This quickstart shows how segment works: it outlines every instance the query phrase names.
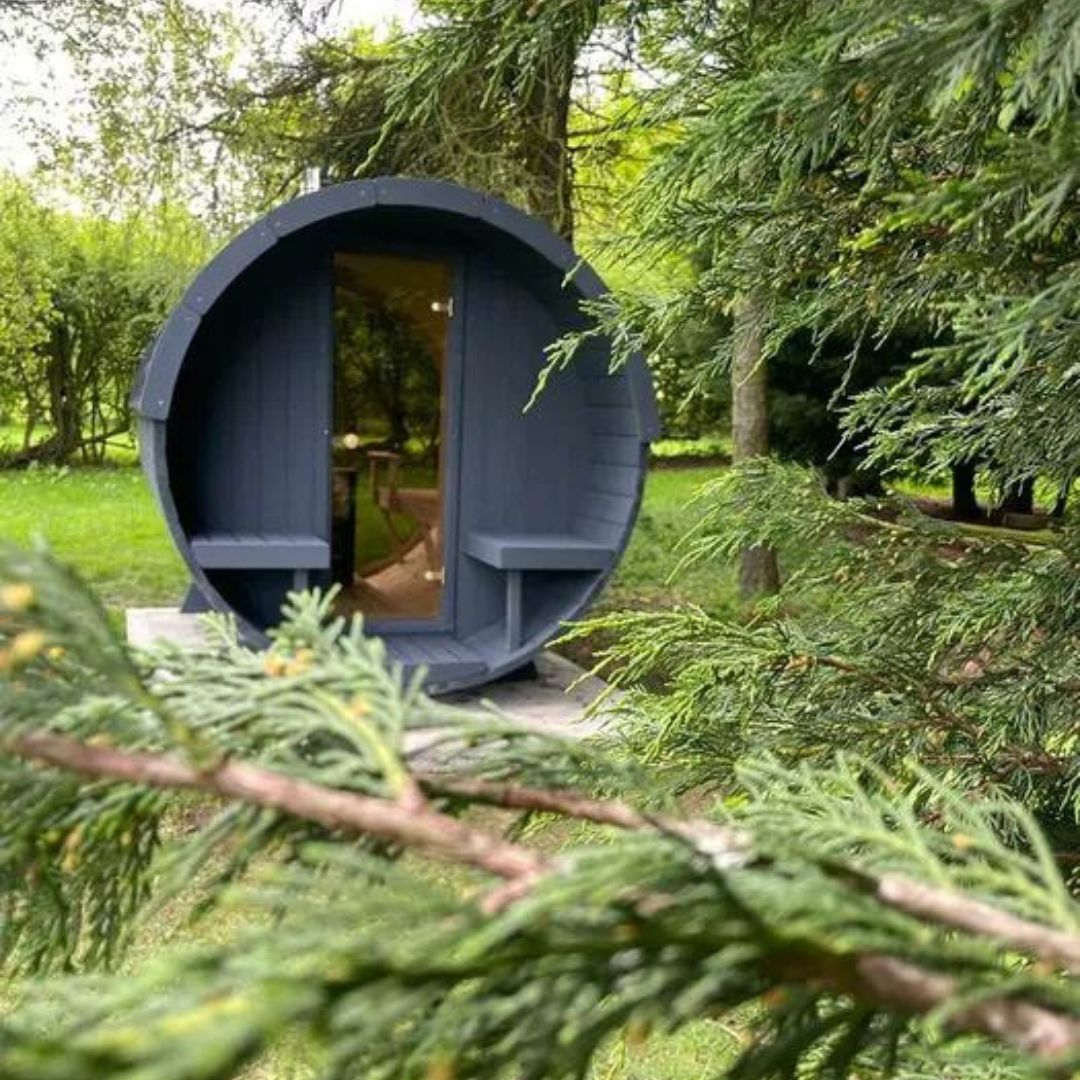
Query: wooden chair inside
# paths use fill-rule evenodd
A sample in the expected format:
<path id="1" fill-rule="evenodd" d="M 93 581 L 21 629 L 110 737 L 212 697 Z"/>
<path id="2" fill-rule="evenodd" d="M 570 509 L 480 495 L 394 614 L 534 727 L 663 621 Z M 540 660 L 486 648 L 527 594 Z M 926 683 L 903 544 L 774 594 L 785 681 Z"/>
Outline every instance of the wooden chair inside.
<path id="1" fill-rule="evenodd" d="M 427 563 L 433 573 L 441 572 L 441 561 L 439 537 L 442 515 L 441 492 L 436 488 L 402 487 L 402 472 L 403 456 L 398 452 L 387 450 L 369 450 L 367 454 L 369 465 L 369 482 L 373 500 L 384 518 L 393 544 L 396 562 L 403 561 L 411 547 L 408 536 L 402 536 L 394 515 L 409 517 L 419 525 Z"/>

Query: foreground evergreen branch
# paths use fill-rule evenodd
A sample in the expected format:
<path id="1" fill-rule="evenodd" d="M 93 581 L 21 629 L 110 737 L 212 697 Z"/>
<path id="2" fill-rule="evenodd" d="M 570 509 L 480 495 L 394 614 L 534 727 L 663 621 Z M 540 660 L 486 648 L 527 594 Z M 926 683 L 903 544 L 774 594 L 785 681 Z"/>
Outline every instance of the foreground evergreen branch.
<path id="1" fill-rule="evenodd" d="M 399 845 L 411 847 L 509 879 L 530 878 L 542 872 L 546 863 L 529 850 L 500 841 L 497 837 L 464 826 L 454 818 L 432 812 L 415 787 L 397 801 L 367 797 L 314 784 L 232 760 L 201 769 L 160 755 L 129 753 L 48 734 L 27 734 L 13 740 L 7 749 L 21 758 L 42 762 L 85 777 L 116 780 L 156 789 L 183 789 L 194 790 L 272 810 L 337 831 L 370 835 Z"/>
<path id="2" fill-rule="evenodd" d="M 2 552 L 0 649 L 7 675 L 0 683 L 0 796 L 19 809 L 0 824 L 0 860 L 7 911 L 37 907 L 44 880 L 63 906 L 95 912 L 73 942 L 55 934 L 55 923 L 27 914 L 8 950 L 9 966 L 96 966 L 154 927 L 162 900 L 186 895 L 198 910 L 241 904 L 249 922 L 219 940 L 113 974 L 22 981 L 0 1032 L 0 1072 L 18 1080 L 115 1076 L 203 1080 L 235 1076 L 291 1033 L 304 1033 L 327 1077 L 584 1077 L 595 1053 L 622 1030 L 668 1029 L 733 1011 L 758 1032 L 733 1070 L 740 1076 L 786 1075 L 805 1061 L 838 1076 L 928 1054 L 963 1076 L 965 1059 L 985 1074 L 984 1044 L 1008 1048 L 1010 1075 L 1059 1072 L 1080 1061 L 1080 915 L 1038 830 L 1015 804 L 969 802 L 920 772 L 912 789 L 845 763 L 811 772 L 743 765 L 738 776 L 744 796 L 708 819 L 656 812 L 566 787 L 577 773 L 611 791 L 629 783 L 625 770 L 589 746 L 572 747 L 438 706 L 386 668 L 379 644 L 325 618 L 326 605 L 298 597 L 268 657 L 246 654 L 223 628 L 216 649 L 129 658 L 78 583 L 44 556 Z M 576 821 L 589 830 L 616 828 L 600 842 L 589 832 L 555 855 L 501 835 L 489 820 L 458 816 L 471 804 Z M 133 821 L 151 821 L 155 846 L 134 862 L 115 841 Z M 407 748 L 415 731 L 472 751 L 457 761 Z M 441 881 L 403 849 L 469 870 L 467 880 Z M 106 869 L 127 891 L 88 901 L 86 873 L 103 881 Z M 192 798 L 206 800 L 205 825 L 185 828 Z M 530 777 L 558 774 L 563 786 L 533 786 Z M 87 947 L 103 935 L 113 950 Z"/>
<path id="3" fill-rule="evenodd" d="M 829 762 L 838 745 L 894 771 L 911 756 L 949 775 L 959 790 L 1019 798 L 1039 816 L 1067 860 L 1074 849 L 1080 783 L 1074 740 L 1080 715 L 1080 585 L 1077 526 L 1067 520 L 1053 533 L 999 535 L 926 519 L 901 499 L 837 501 L 828 497 L 819 479 L 805 470 L 765 464 L 731 472 L 705 488 L 697 501 L 697 525 L 684 544 L 684 565 L 726 561 L 749 544 L 781 545 L 790 575 L 777 604 L 744 622 L 696 610 L 608 615 L 574 630 L 575 637 L 603 630 L 613 642 L 601 659 L 603 673 L 626 691 L 619 704 L 628 736 L 647 761 L 692 763 L 697 781 L 723 785 L 734 763 L 765 749 L 785 760 Z M 800 537 L 793 543 L 790 523 L 798 521 Z"/>
<path id="4" fill-rule="evenodd" d="M 196 790 L 278 811 L 343 832 L 372 835 L 507 879 L 516 888 L 489 895 L 483 906 L 491 914 L 527 896 L 544 875 L 560 873 L 555 864 L 522 845 L 509 843 L 488 832 L 467 826 L 418 802 L 395 802 L 327 789 L 231 761 L 203 772 L 164 757 L 91 747 L 69 739 L 40 735 L 21 737 L 9 748 L 18 755 L 88 777 L 123 781 L 155 788 Z M 821 955 L 782 945 L 762 965 L 786 982 L 809 983 L 836 994 L 849 994 L 871 1006 L 915 1016 L 943 1009 L 962 994 L 962 984 L 955 978 L 887 954 Z M 864 876 L 857 885 L 886 907 L 935 924 L 976 934 L 1076 973 L 1080 970 L 1080 935 L 1058 931 L 947 890 L 896 875 Z M 972 1003 L 951 1013 L 946 1026 L 952 1033 L 979 1032 L 1049 1060 L 1080 1052 L 1080 1020 L 1031 1003 L 1007 998 Z M 594 804 L 581 796 L 551 795 L 503 785 L 474 787 L 486 801 L 515 808 L 543 806 L 546 811 L 593 820 L 606 817 L 640 828 L 650 827 L 644 818 L 634 821 L 627 809 Z M 745 837 L 707 822 L 669 822 L 658 830 L 686 841 L 721 871 L 757 862 Z M 644 893 L 631 901 L 635 915 L 672 902 L 668 897 Z"/>

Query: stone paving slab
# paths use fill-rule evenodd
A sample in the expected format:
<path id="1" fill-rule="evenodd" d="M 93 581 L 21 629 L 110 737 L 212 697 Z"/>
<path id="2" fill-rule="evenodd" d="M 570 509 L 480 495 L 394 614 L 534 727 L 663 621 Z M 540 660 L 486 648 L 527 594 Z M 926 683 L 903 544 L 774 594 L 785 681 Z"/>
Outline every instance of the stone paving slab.
<path id="1" fill-rule="evenodd" d="M 535 660 L 536 673 L 534 677 L 512 677 L 471 690 L 444 695 L 439 699 L 448 704 L 474 709 L 487 704 L 520 724 L 554 734 L 583 738 L 598 732 L 603 724 L 603 714 L 586 717 L 586 710 L 608 687 L 601 679 L 588 675 L 572 661 L 552 652 L 543 652 Z M 158 642 L 167 641 L 194 646 L 205 640 L 205 631 L 198 615 L 183 614 L 174 608 L 135 608 L 126 611 L 127 641 L 134 647 L 144 648 Z"/>
<path id="2" fill-rule="evenodd" d="M 206 632 L 198 615 L 185 614 L 174 608 L 132 608 L 125 611 L 127 643 L 134 648 L 146 648 L 159 643 L 173 643 L 190 646 L 195 646 L 206 642 Z"/>
<path id="3" fill-rule="evenodd" d="M 443 696 L 440 701 L 470 707 L 487 703 L 524 725 L 569 736 L 584 737 L 597 733 L 603 725 L 603 715 L 585 716 L 587 709 L 608 687 L 604 681 L 587 673 L 572 661 L 547 650 L 535 659 L 536 676 L 507 679 L 472 690 Z"/>

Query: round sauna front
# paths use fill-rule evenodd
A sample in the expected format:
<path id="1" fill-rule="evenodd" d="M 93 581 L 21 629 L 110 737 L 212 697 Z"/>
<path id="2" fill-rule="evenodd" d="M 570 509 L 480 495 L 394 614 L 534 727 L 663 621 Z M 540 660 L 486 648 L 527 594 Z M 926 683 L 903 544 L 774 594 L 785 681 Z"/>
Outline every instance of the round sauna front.
<path id="1" fill-rule="evenodd" d="M 611 573 L 628 539 L 640 502 L 648 443 L 658 428 L 648 371 L 640 359 L 611 374 L 606 343 L 595 339 L 529 404 L 550 343 L 583 325 L 581 302 L 605 291 L 597 276 L 545 225 L 496 200 L 441 182 L 386 179 L 340 184 L 294 200 L 270 213 L 224 249 L 195 280 L 157 338 L 141 368 L 132 401 L 139 419 L 144 466 L 193 582 L 185 609 L 232 612 L 249 642 L 263 644 L 289 590 L 336 584 L 338 611 L 363 616 L 366 631 L 384 638 L 391 656 L 410 668 L 424 667 L 433 691 L 480 684 L 522 665 L 567 621 L 580 615 Z"/>

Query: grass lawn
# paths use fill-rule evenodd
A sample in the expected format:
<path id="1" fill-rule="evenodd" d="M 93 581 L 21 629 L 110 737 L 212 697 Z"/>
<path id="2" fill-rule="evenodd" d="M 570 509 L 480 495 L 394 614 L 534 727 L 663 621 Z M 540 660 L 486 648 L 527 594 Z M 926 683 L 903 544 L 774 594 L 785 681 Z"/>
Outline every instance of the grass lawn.
<path id="1" fill-rule="evenodd" d="M 162 605 L 178 603 L 186 587 L 186 575 L 139 469 L 126 466 L 101 469 L 42 469 L 0 472 L 0 538 L 26 545 L 38 537 L 44 539 L 61 559 L 75 567 L 112 612 L 134 605 Z"/>
<path id="2" fill-rule="evenodd" d="M 26 544 L 38 536 L 46 540 L 60 558 L 74 566 L 114 612 L 133 605 L 166 605 L 178 602 L 187 584 L 183 565 L 172 546 L 141 472 L 135 467 L 113 467 L 102 469 L 0 471 L 0 538 Z M 734 575 L 726 568 L 698 567 L 671 585 L 666 580 L 679 559 L 675 547 L 686 526 L 685 505 L 699 485 L 716 474 L 715 466 L 653 471 L 648 478 L 642 514 L 628 551 L 604 599 L 604 607 L 654 606 L 689 601 L 710 608 L 723 608 L 733 603 Z"/>
<path id="3" fill-rule="evenodd" d="M 710 465 L 671 469 L 653 469 L 648 475 L 642 508 L 627 551 L 599 605 L 606 610 L 669 607 L 675 604 L 693 603 L 710 611 L 734 610 L 737 603 L 737 581 L 734 567 L 702 564 L 670 578 L 682 555 L 678 545 L 695 516 L 687 511 L 687 504 L 702 484 L 716 477 L 721 466 Z"/>

